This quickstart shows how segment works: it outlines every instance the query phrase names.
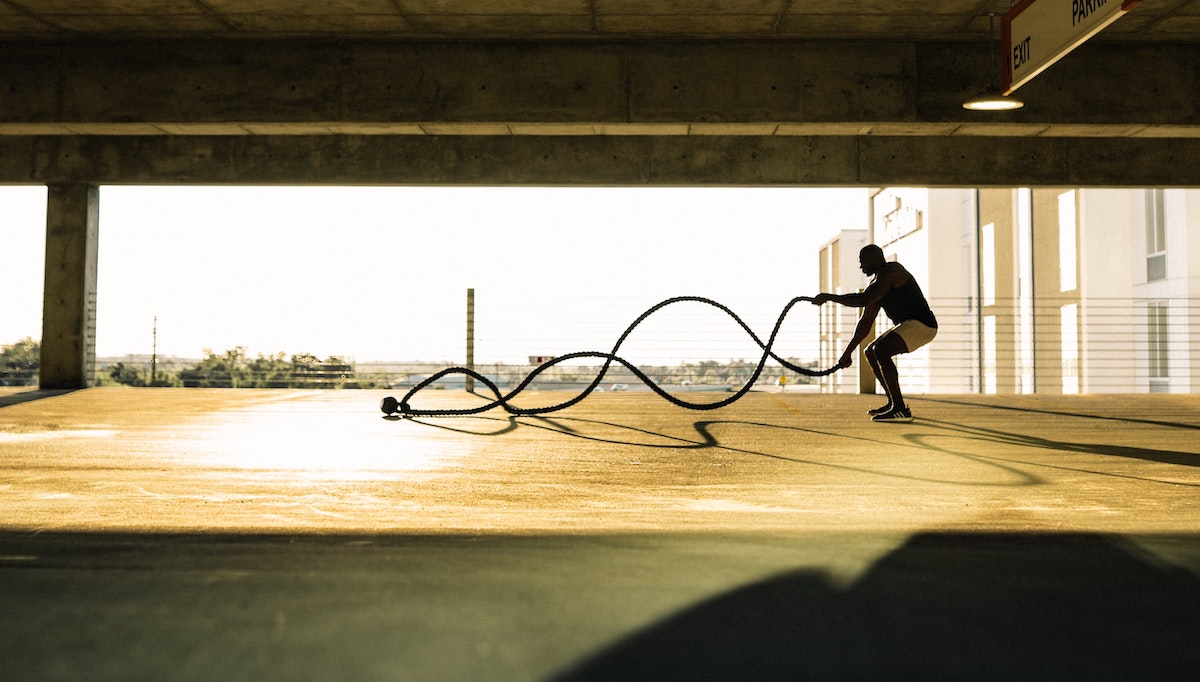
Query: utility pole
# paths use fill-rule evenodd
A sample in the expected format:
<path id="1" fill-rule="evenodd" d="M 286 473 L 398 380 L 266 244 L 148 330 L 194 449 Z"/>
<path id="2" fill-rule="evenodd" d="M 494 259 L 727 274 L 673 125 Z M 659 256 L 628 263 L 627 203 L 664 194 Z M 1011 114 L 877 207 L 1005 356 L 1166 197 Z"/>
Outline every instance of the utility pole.
<path id="1" fill-rule="evenodd" d="M 151 372 L 150 381 L 150 387 L 156 386 L 157 343 L 157 316 L 155 315 L 153 319 L 152 346 Z"/>
<path id="2" fill-rule="evenodd" d="M 475 301 L 474 288 L 467 288 L 467 295 L 466 345 L 466 368 L 473 371 L 474 369 L 474 349 Z M 467 392 L 474 393 L 474 378 L 469 375 L 465 377 L 465 388 Z"/>

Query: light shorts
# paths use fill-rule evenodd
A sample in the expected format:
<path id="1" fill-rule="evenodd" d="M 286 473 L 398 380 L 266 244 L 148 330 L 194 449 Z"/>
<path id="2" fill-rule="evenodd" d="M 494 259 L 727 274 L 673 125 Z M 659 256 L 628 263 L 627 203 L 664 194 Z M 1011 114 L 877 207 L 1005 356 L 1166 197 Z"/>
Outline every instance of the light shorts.
<path id="1" fill-rule="evenodd" d="M 937 328 L 930 327 L 915 319 L 904 321 L 888 330 L 883 334 L 895 333 L 901 337 L 907 348 L 908 352 L 914 351 L 927 344 L 934 339 L 937 333 Z"/>

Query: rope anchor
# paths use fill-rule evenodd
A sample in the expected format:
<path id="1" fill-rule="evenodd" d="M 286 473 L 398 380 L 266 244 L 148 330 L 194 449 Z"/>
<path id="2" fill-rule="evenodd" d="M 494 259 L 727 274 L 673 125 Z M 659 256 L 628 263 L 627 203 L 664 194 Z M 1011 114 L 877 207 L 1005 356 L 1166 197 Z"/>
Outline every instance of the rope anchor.
<path id="1" fill-rule="evenodd" d="M 729 405 L 748 393 L 761 374 L 768 359 L 773 359 L 791 371 L 808 376 L 826 376 L 841 368 L 836 366 L 823 370 L 811 370 L 791 363 L 776 355 L 772 349 L 783 322 L 793 306 L 800 302 L 812 302 L 812 297 L 796 297 L 787 303 L 778 317 L 768 340 L 764 343 L 743 320 L 730 309 L 717 301 L 702 297 L 682 296 L 667 299 L 649 308 L 625 329 L 610 352 L 590 351 L 575 352 L 560 356 L 535 368 L 523 381 L 507 394 L 503 394 L 497 385 L 474 370 L 463 367 L 449 367 L 438 372 L 415 385 L 399 400 L 389 395 L 381 400 L 380 409 L 387 416 L 399 415 L 405 418 L 431 416 L 463 416 L 481 413 L 502 406 L 508 413 L 519 416 L 539 415 L 562 410 L 577 404 L 598 388 L 611 365 L 615 362 L 625 367 L 659 396 L 680 407 L 695 410 L 712 410 Z M 719 401 L 708 403 L 690 402 L 669 394 L 640 369 L 617 354 L 629 334 L 652 314 L 668 306 L 683 302 L 703 303 L 717 308 L 731 317 L 750 336 L 763 352 L 751 377 L 738 391 Z M 578 395 L 559 404 L 536 408 L 523 408 L 512 405 L 511 400 L 527 388 L 539 374 L 557 364 L 584 358 L 603 359 L 603 364 L 593 381 Z M 443 378 L 455 374 L 469 376 L 482 383 L 495 395 L 495 399 L 478 407 L 458 409 L 419 409 L 411 407 L 410 399 L 422 390 Z"/>

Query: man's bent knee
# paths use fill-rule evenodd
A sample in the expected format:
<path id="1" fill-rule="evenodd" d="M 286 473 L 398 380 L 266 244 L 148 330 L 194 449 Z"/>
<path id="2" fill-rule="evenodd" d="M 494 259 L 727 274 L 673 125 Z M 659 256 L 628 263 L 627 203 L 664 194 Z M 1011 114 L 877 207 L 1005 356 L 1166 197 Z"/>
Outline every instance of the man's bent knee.
<path id="1" fill-rule="evenodd" d="M 896 355 L 903 354 L 909 352 L 907 346 L 902 337 L 895 333 L 889 332 L 881 336 L 868 346 L 865 352 L 873 361 L 879 359 L 885 359 L 889 360 Z"/>

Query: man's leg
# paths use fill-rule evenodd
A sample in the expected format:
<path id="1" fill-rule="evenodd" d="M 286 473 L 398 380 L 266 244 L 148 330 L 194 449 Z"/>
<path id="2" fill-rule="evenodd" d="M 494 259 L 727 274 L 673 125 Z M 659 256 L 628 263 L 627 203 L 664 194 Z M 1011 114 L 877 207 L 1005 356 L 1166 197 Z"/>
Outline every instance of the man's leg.
<path id="1" fill-rule="evenodd" d="M 876 378 L 884 387 L 887 402 L 882 406 L 869 410 L 869 414 L 874 415 L 890 412 L 893 408 L 891 395 L 889 386 L 884 382 L 882 369 L 879 365 L 875 349 L 874 342 L 864 349 L 864 354 L 868 361 Z"/>
<path id="2" fill-rule="evenodd" d="M 908 349 L 903 339 L 898 333 L 888 332 L 878 338 L 867 347 L 865 353 L 872 366 L 874 372 L 884 388 L 893 409 L 907 409 L 899 384 L 898 371 L 893 359 L 895 355 L 907 353 Z"/>

